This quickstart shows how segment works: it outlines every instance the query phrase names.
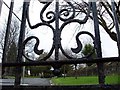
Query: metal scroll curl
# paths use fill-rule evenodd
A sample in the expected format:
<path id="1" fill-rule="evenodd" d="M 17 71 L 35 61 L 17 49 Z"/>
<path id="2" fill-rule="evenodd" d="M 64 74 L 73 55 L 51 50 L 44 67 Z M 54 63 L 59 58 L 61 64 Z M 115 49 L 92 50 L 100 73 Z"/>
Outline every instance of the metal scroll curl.
<path id="1" fill-rule="evenodd" d="M 25 47 L 26 45 L 30 40 L 35 39 L 36 41 L 34 48 L 34 50 L 35 54 L 39 55 L 43 54 L 43 49 L 39 50 L 38 51 L 38 47 L 40 43 L 40 42 L 38 38 L 34 36 L 31 36 L 27 38 L 23 43 L 23 50 L 25 50 Z M 54 49 L 54 47 L 52 47 L 50 51 L 47 55 L 48 56 L 46 56 L 40 60 L 37 61 L 39 61 L 48 59 L 52 54 Z M 24 54 L 26 53 L 23 53 L 23 56 L 29 61 L 35 61 L 31 59 Z"/>
<path id="2" fill-rule="evenodd" d="M 48 24 L 48 22 L 43 20 L 43 22 L 38 23 L 34 25 L 31 25 L 29 15 L 29 6 L 27 6 L 27 16 L 26 14 L 27 18 L 28 24 L 31 29 L 34 29 L 40 27 L 38 26 L 43 26 L 43 25 L 47 26 L 53 30 L 53 33 L 55 31 L 52 25 Z M 52 18 L 48 15 L 53 12 L 48 12 L 47 17 L 50 18 Z M 50 5 L 51 2 L 46 3 L 48 4 L 49 3 Z M 42 15 L 41 18 L 43 17 Z M 51 22 L 50 20 L 49 22 Z M 46 5 L 46 7 L 47 7 L 47 6 Z M 45 8 L 45 7 L 44 6 L 44 8 Z"/>
<path id="3" fill-rule="evenodd" d="M 40 13 L 40 18 L 42 22 L 44 22 L 44 23 L 53 23 L 55 21 L 55 12 L 54 11 L 49 11 L 46 13 L 46 18 L 47 20 L 44 19 L 44 15 L 43 16 L 44 13 L 47 8 L 50 6 L 51 3 L 55 0 L 51 0 L 50 2 L 47 2 L 41 11 Z M 70 19 L 73 19 L 75 17 L 75 8 L 71 2 L 69 2 L 70 1 L 64 0 L 71 8 L 72 9 L 72 15 L 70 15 L 71 12 L 68 9 L 62 9 L 59 11 L 59 18 L 61 21 L 66 21 Z M 64 16 L 64 17 L 61 17 Z M 70 15 L 70 16 L 69 15 Z"/>
<path id="4" fill-rule="evenodd" d="M 53 34 L 53 44 L 51 49 L 50 50 L 50 51 L 47 56 L 40 60 L 40 61 L 42 60 L 46 60 L 52 55 L 54 50 L 56 51 L 56 55 L 60 55 L 58 54 L 59 52 L 59 48 L 65 56 L 70 59 L 72 59 L 74 58 L 70 56 L 66 54 L 66 53 L 62 47 L 61 42 L 62 38 L 61 40 L 61 34 L 65 26 L 71 23 L 77 23 L 81 25 L 81 24 L 85 24 L 87 22 L 90 12 L 90 6 L 88 7 L 88 11 L 86 15 L 83 19 L 84 20 L 74 19 L 75 17 L 75 8 L 72 4 L 72 3 L 67 0 L 64 0 L 72 9 L 72 14 L 70 14 L 71 12 L 69 10 L 65 9 L 63 9 L 63 8 L 59 10 L 59 6 L 56 6 L 57 8 L 56 7 L 56 12 L 51 11 L 47 11 L 46 15 L 45 17 L 49 20 L 45 20 L 43 16 L 44 16 L 45 11 L 54 0 L 51 0 L 51 2 L 47 2 L 45 3 L 43 8 L 40 13 L 40 18 L 42 22 L 38 23 L 34 25 L 31 25 L 29 17 L 29 6 L 28 4 L 27 11 L 27 18 L 28 24 L 31 29 L 34 29 L 44 25 L 45 26 L 49 27 L 52 30 Z M 87 35 L 91 36 L 94 42 L 94 37 L 91 33 L 84 31 L 81 32 L 79 32 L 76 36 L 76 38 L 77 48 L 71 48 L 71 51 L 74 53 L 79 53 L 82 49 L 82 44 L 80 40 L 79 41 L 79 36 L 83 34 L 87 34 Z M 23 42 L 23 46 L 25 50 L 25 46 L 27 42 L 33 39 L 37 40 L 36 41 L 34 48 L 34 52 L 38 55 L 39 55 L 43 53 L 43 50 L 38 50 L 39 40 L 37 37 L 33 36 L 30 37 L 29 37 Z M 57 25 L 59 22 L 59 20 L 63 21 L 62 25 L 61 25 L 59 29 L 59 24 L 57 28 Z M 29 59 L 24 53 L 25 58 L 27 58 L 27 60 L 32 61 L 34 60 Z M 55 22 L 56 26 L 56 27 L 53 27 L 51 23 L 52 23 Z M 63 15 L 64 17 L 61 16 Z M 57 5 L 57 1 L 56 4 Z M 56 16 L 57 15 L 59 16 Z"/>
<path id="5" fill-rule="evenodd" d="M 72 10 L 72 12 L 70 12 L 68 9 L 62 9 L 60 10 L 60 14 L 59 17 L 61 21 L 67 21 L 67 20 L 73 19 L 75 17 L 75 8 L 72 3 L 67 0 L 64 1 L 69 5 L 69 7 L 71 7 Z M 70 13 L 73 13 L 70 15 Z M 64 17 L 62 17 L 62 14 Z M 63 18 L 66 17 L 66 18 Z M 70 15 L 70 16 L 69 15 Z M 69 16 L 69 17 L 68 16 Z"/>
<path id="6" fill-rule="evenodd" d="M 31 25 L 29 17 L 29 6 L 27 6 L 27 16 L 26 14 L 27 18 L 26 17 L 28 24 L 31 29 L 33 29 L 37 28 L 41 26 L 45 26 L 49 27 L 52 31 L 54 34 L 55 30 L 52 25 L 49 24 L 43 21 L 43 22 L 38 23 L 34 25 Z M 35 36 L 31 36 L 26 39 L 25 40 L 23 43 L 23 47 L 25 50 L 26 45 L 30 40 L 35 39 L 36 41 L 34 48 L 34 53 L 38 55 L 44 54 L 43 53 L 43 48 L 42 50 L 38 50 L 38 47 L 40 43 L 39 39 Z M 54 50 L 54 47 L 53 44 L 50 50 L 47 55 L 40 60 L 35 60 L 36 61 L 38 61 L 38 62 L 42 60 L 47 60 L 52 54 Z M 34 60 L 33 60 L 26 56 L 24 52 L 23 55 L 26 59 L 30 61 L 34 61 Z M 50 18 L 50 17 L 49 16 L 49 18 Z"/>
<path id="7" fill-rule="evenodd" d="M 74 19 L 70 18 L 68 20 L 66 19 L 67 20 L 66 22 L 65 19 L 62 20 L 65 21 L 62 25 L 61 25 L 60 29 L 61 33 L 62 31 L 66 25 L 70 24 L 71 23 L 78 23 L 79 25 L 84 24 L 86 23 L 90 14 L 90 2 L 89 5 L 87 13 L 85 17 L 84 19 L 83 17 L 83 20 L 76 19 L 72 18 Z M 90 33 L 86 31 L 81 31 L 83 32 L 79 32 L 76 36 L 77 48 L 71 48 L 72 52 L 77 54 L 78 53 L 82 50 L 82 44 L 80 40 L 79 41 L 79 36 L 85 34 L 89 35 L 93 40 L 94 42 L 94 36 Z M 61 44 L 60 48 L 62 52 L 67 58 L 71 59 L 75 59 L 76 58 L 72 57 L 66 53 L 62 47 L 62 46 Z M 73 8 L 74 11 L 74 5 L 73 7 L 71 3 L 69 3 Z M 93 52 L 91 52 L 88 56 L 92 55 Z M 64 11 L 64 10 L 63 9 L 63 11 Z M 74 16 L 74 15 L 73 14 L 73 16 Z M 93 49 L 93 51 L 94 51 L 94 50 Z"/>
<path id="8" fill-rule="evenodd" d="M 85 35 L 87 35 L 91 37 L 93 41 L 94 44 L 95 39 L 93 35 L 89 32 L 85 31 L 83 31 L 79 32 L 76 36 L 76 40 L 77 46 L 76 48 L 71 48 L 71 51 L 76 54 L 77 54 L 82 51 L 83 46 L 80 40 L 79 39 L 80 36 L 84 34 Z M 62 47 L 62 45 L 60 48 L 62 52 L 67 58 L 71 59 L 75 59 L 75 58 L 70 56 L 66 53 Z M 95 49 L 94 47 L 92 51 L 91 49 L 91 52 L 86 56 L 81 58 L 88 58 L 94 53 L 94 49 Z"/>
<path id="9" fill-rule="evenodd" d="M 48 11 L 46 14 L 46 18 L 49 20 L 45 20 L 44 17 L 44 15 L 43 15 L 45 11 L 54 0 L 51 0 L 51 2 L 47 2 L 43 8 L 40 13 L 40 18 L 42 22 L 47 23 L 53 23 L 55 20 L 55 12 L 51 11 Z"/>
<path id="10" fill-rule="evenodd" d="M 32 37 L 28 37 L 23 43 L 23 51 L 25 51 L 25 47 L 28 42 L 33 39 L 37 40 L 36 41 L 34 48 L 34 52 L 38 55 L 39 55 L 43 53 L 43 50 L 38 50 L 39 43 L 40 43 L 38 38 L 34 36 L 30 36 Z M 23 55 L 27 60 L 32 61 L 34 61 L 30 59 L 26 54 L 27 53 L 23 53 Z"/>
<path id="11" fill-rule="evenodd" d="M 26 47 L 25 46 L 28 42 L 29 41 L 33 39 L 37 40 L 36 41 L 34 48 L 34 52 L 38 55 L 42 54 L 43 52 L 43 50 L 38 50 L 39 43 L 40 43 L 38 38 L 34 36 L 30 36 L 32 37 L 28 37 L 23 43 L 23 47 Z M 25 49 L 26 48 L 24 48 L 24 49 Z M 25 55 L 24 54 L 24 56 L 25 56 Z"/>
<path id="12" fill-rule="evenodd" d="M 77 23 L 81 25 L 81 24 L 85 24 L 87 21 L 88 20 L 88 16 L 86 16 L 83 20 L 78 20 L 78 19 L 71 19 L 71 20 L 66 21 L 65 23 L 62 24 L 62 26 L 60 28 L 61 33 L 65 26 L 71 23 Z M 68 58 L 70 59 L 75 59 L 74 58 L 68 55 L 67 55 L 67 53 L 65 53 L 64 49 L 62 48 L 62 45 L 60 46 L 60 48 L 63 54 Z M 77 44 L 78 44 L 78 49 L 80 49 L 80 45 L 82 49 L 82 45 L 81 45 L 81 42 L 79 41 L 78 36 L 79 36 L 79 32 L 77 36 L 77 39 L 76 40 L 77 40 Z M 72 49 L 73 50 L 73 52 L 76 51 Z M 80 50 L 79 50 L 80 51 Z"/>

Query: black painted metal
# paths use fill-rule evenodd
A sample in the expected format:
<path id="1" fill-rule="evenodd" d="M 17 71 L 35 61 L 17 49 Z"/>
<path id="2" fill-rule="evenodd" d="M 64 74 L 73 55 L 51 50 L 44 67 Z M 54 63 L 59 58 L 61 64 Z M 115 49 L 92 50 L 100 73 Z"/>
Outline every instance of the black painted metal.
<path id="1" fill-rule="evenodd" d="M 118 22 L 118 17 L 116 13 L 115 8 L 114 0 L 111 0 L 112 9 L 114 17 L 114 21 L 117 34 L 117 42 L 119 57 L 120 55 L 120 32 Z"/>
<path id="2" fill-rule="evenodd" d="M 95 36 L 95 46 L 97 54 L 98 59 L 99 58 L 102 58 L 102 53 L 101 46 L 100 35 L 99 26 L 98 19 L 97 15 L 98 17 L 97 12 L 96 2 L 92 2 L 91 5 L 92 3 L 92 9 L 93 15 L 94 19 L 93 17 L 94 22 L 94 26 Z M 99 77 L 99 82 L 100 84 L 104 84 L 105 82 L 104 68 L 104 67 L 103 63 L 99 63 L 98 61 L 97 65 L 98 67 L 98 71 L 99 75 L 98 73 Z"/>
<path id="3" fill-rule="evenodd" d="M 104 64 L 102 63 L 109 62 L 120 61 L 120 58 L 118 57 L 102 58 L 101 43 L 100 38 L 99 25 L 98 21 L 97 12 L 96 2 L 89 2 L 88 12 L 83 20 L 75 19 L 75 15 L 76 13 L 75 8 L 71 2 L 67 0 L 63 0 L 71 7 L 72 12 L 65 8 L 64 9 L 60 9 L 59 6 L 59 0 L 51 0 L 51 2 L 42 2 L 44 5 L 43 9 L 41 10 L 40 15 L 41 22 L 34 24 L 36 25 L 31 25 L 31 23 L 29 17 L 29 6 L 30 2 L 24 2 L 23 5 L 23 10 L 21 26 L 19 39 L 18 46 L 18 52 L 17 59 L 16 63 L 4 63 L 3 61 L 2 66 L 4 67 L 8 67 L 15 66 L 16 68 L 16 73 L 15 86 L 21 85 L 20 84 L 21 74 L 22 70 L 22 66 L 27 66 L 46 65 L 51 65 L 54 69 L 54 74 L 57 75 L 60 73 L 59 69 L 62 65 L 67 64 L 73 64 L 90 63 L 97 63 L 98 66 L 99 82 L 100 85 L 104 84 L 105 80 L 104 71 Z M 91 9 L 93 13 L 94 26 L 95 36 L 90 33 L 91 32 L 86 31 L 82 31 L 77 33 L 76 38 L 77 48 L 75 48 L 71 47 L 71 51 L 76 54 L 80 52 L 82 49 L 83 48 L 82 45 L 81 41 L 79 39 L 80 36 L 84 34 L 88 35 L 92 38 L 94 46 L 94 50 L 95 49 L 97 53 L 97 57 L 96 59 L 92 59 L 88 58 L 94 53 L 92 52 L 88 55 L 86 57 L 78 58 L 73 57 L 67 54 L 63 48 L 62 44 L 61 43 L 62 37 L 61 39 L 61 34 L 65 26 L 71 23 L 75 22 L 79 24 L 79 25 L 84 24 L 87 22 Z M 43 54 L 43 49 L 39 50 L 38 51 L 38 47 L 40 43 L 39 38 L 38 38 L 35 36 L 31 36 L 27 38 L 24 41 L 24 39 L 26 21 L 27 19 L 28 24 L 31 29 L 33 29 L 37 28 L 41 26 L 45 26 L 49 27 L 52 30 L 53 34 L 53 42 L 52 47 L 46 56 L 40 60 L 36 61 L 33 60 L 26 56 L 24 52 L 26 45 L 30 40 L 35 39 L 36 41 L 34 48 L 34 52 L 38 55 Z M 55 3 L 55 11 L 47 11 L 46 16 L 45 18 L 44 14 L 46 9 L 50 6 L 53 1 L 57 1 Z M 62 53 L 67 58 L 70 60 L 60 60 L 59 55 L 60 49 Z M 52 55 L 55 50 L 55 56 L 54 61 L 47 61 L 48 58 Z M 119 33 L 118 26 L 116 19 L 117 15 L 114 13 L 115 21 L 116 21 L 115 23 L 117 31 L 117 33 Z M 23 57 L 23 56 L 30 62 L 24 62 L 22 61 Z M 120 35 L 118 34 L 118 48 L 120 51 L 119 47 L 120 41 L 119 43 L 120 37 L 119 39 Z M 63 22 L 61 26 L 60 23 L 61 20 Z M 55 26 L 52 26 L 52 23 L 55 23 Z M 114 8 L 113 10 L 113 12 L 114 12 Z M 47 20 L 44 19 L 46 18 Z M 112 6 L 114 7 L 114 5 Z M 5 60 L 4 58 L 3 60 Z M 95 87 L 94 85 L 93 87 Z M 70 14 L 71 13 L 73 14 Z M 70 15 L 72 16 L 69 16 Z"/>
<path id="4" fill-rule="evenodd" d="M 17 61 L 15 62 L 19 63 L 23 62 L 23 55 L 22 57 L 23 50 L 23 46 L 22 46 L 25 35 L 26 19 L 26 13 L 28 4 L 29 3 L 24 1 L 23 8 L 23 10 L 22 19 L 20 32 L 18 44 L 18 50 Z M 22 67 L 16 67 L 16 71 L 15 80 L 15 86 L 19 85 L 21 80 L 21 75 L 22 77 L 21 73 L 22 75 Z"/>
<path id="5" fill-rule="evenodd" d="M 49 5 L 55 0 L 51 0 L 53 1 L 51 2 L 46 3 L 42 10 L 40 14 L 40 18 L 42 22 L 35 24 L 36 25 L 31 25 L 29 18 L 29 7 L 28 5 L 27 14 L 27 20 L 30 27 L 32 29 L 38 28 L 40 26 L 44 25 L 50 27 L 53 32 L 53 45 L 50 51 L 46 57 L 40 60 L 47 60 L 52 54 L 55 49 L 55 59 L 56 61 L 59 60 L 59 48 L 65 56 L 70 59 L 77 59 L 75 58 L 74 58 L 68 55 L 65 52 L 61 44 L 61 39 L 62 41 L 61 34 L 65 26 L 71 23 L 75 22 L 81 25 L 81 24 L 85 24 L 87 22 L 89 14 L 90 14 L 90 8 L 89 6 L 88 12 L 84 19 L 83 20 L 75 19 L 74 20 L 75 16 L 75 8 L 72 4 L 72 3 L 66 0 L 64 1 L 66 2 L 70 5 L 73 10 L 72 15 L 70 17 L 66 17 L 71 13 L 66 9 L 59 10 L 59 3 L 57 0 L 56 3 L 55 12 L 51 11 L 48 11 L 46 14 L 46 18 L 49 20 L 44 20 L 44 18 L 43 14 Z M 93 40 L 94 43 L 94 36 L 89 32 L 85 31 L 82 31 L 80 32 L 76 35 L 77 48 L 71 48 L 72 52 L 75 53 L 79 53 L 82 49 L 82 44 L 79 39 L 79 36 L 83 34 L 86 34 L 90 36 Z M 43 53 L 43 50 L 38 50 L 37 48 L 39 44 L 39 39 L 37 38 L 38 37 L 33 36 L 29 37 L 24 41 L 23 46 L 24 48 L 25 46 L 28 41 L 32 39 L 36 39 L 36 43 L 34 48 L 34 52 L 39 55 Z M 60 27 L 59 24 L 59 20 L 63 21 L 63 23 Z M 26 59 L 30 60 L 28 61 L 34 61 L 30 59 L 25 55 L 24 55 Z M 52 23 L 55 22 L 55 28 L 50 24 Z M 63 15 L 65 16 L 63 17 L 60 15 L 64 12 L 65 12 Z M 52 16 L 48 16 L 51 14 L 52 14 Z M 66 12 L 67 14 L 65 14 Z"/>
<path id="6" fill-rule="evenodd" d="M 11 67 L 14 66 L 12 67 L 21 66 L 33 66 L 46 65 L 53 65 L 51 66 L 61 64 L 61 65 L 68 64 L 76 64 L 89 63 L 96 63 L 101 62 L 99 63 L 112 62 L 120 62 L 120 58 L 118 57 L 112 57 L 110 58 L 98 58 L 94 59 L 90 58 L 92 59 L 85 58 L 81 58 L 75 59 L 65 60 L 53 61 L 49 61 L 45 62 L 47 61 L 35 62 L 28 62 L 14 63 L 4 63 L 3 62 L 2 67 Z"/>
<path id="7" fill-rule="evenodd" d="M 12 14 L 14 3 L 15 2 L 11 2 L 9 13 L 7 25 L 5 38 L 3 52 L 2 59 L 2 63 L 5 63 L 6 61 L 7 54 L 8 46 L 8 42 L 10 30 L 10 27 L 12 18 Z M 3 66 L 2 71 L 2 75 L 4 75 L 5 69 Z"/>
<path id="8" fill-rule="evenodd" d="M 73 89 L 78 90 L 120 90 L 120 86 L 118 85 L 81 85 L 67 86 L 61 86 L 55 85 L 57 86 L 22 86 L 18 87 L 10 86 L 4 86 L 3 85 L 2 90 L 34 90 L 32 89 L 37 90 L 75 90 Z"/>

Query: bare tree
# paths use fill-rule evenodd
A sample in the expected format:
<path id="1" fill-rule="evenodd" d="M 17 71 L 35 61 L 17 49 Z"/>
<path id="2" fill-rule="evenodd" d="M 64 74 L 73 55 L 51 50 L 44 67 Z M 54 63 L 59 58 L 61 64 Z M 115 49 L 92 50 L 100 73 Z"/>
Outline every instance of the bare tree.
<path id="1" fill-rule="evenodd" d="M 20 22 L 16 19 L 13 18 L 11 24 L 10 28 L 8 41 L 7 46 L 7 51 L 4 53 L 6 53 L 6 57 L 5 62 L 15 62 L 16 61 L 17 53 L 18 45 L 18 41 L 20 29 Z M 2 56 L 4 48 L 4 43 L 6 31 L 6 20 L 2 30 L 0 32 L 0 53 Z M 5 74 L 10 75 L 12 74 L 10 73 L 14 74 L 12 70 L 13 70 L 15 69 L 7 68 L 5 70 Z M 26 35 L 24 36 L 28 37 L 30 35 L 29 30 L 26 26 L 26 32 L 25 33 Z M 30 43 L 26 46 L 30 47 L 28 46 L 32 45 L 32 42 L 28 42 Z M 29 50 L 28 51 L 29 53 Z M 11 56 L 12 55 L 14 56 Z"/>
<path id="2" fill-rule="evenodd" d="M 20 28 L 20 22 L 18 20 L 14 19 L 13 18 L 10 28 L 10 30 L 8 42 L 8 48 L 7 52 L 8 52 L 10 47 L 13 43 L 15 43 L 17 47 L 19 34 Z M 2 30 L 0 32 L 0 54 L 2 54 L 4 46 L 4 41 L 6 30 L 6 20 Z M 30 36 L 30 32 L 29 31 L 31 30 L 26 27 L 25 37 L 29 37 Z M 31 44 L 32 46 L 32 40 L 31 43 L 30 41 L 28 45 L 27 43 L 27 46 L 31 46 L 32 48 Z M 29 50 L 28 52 L 30 52 Z"/>
<path id="3" fill-rule="evenodd" d="M 8 48 L 7 53 L 9 49 L 13 42 L 17 45 L 17 40 L 19 32 L 19 22 L 16 20 L 12 20 L 12 24 L 11 24 L 9 36 L 7 48 Z M 0 36 L 0 44 L 1 54 L 3 52 L 4 44 L 4 39 L 6 31 L 6 24 L 4 24 L 3 29 L 2 31 L 1 29 Z"/>
<path id="4" fill-rule="evenodd" d="M 110 3 L 108 1 L 104 0 L 100 1 L 102 0 L 97 0 L 97 5 L 98 15 L 99 23 L 108 34 L 112 40 L 117 41 L 117 37 L 115 32 L 112 31 L 114 27 L 114 22 L 113 24 L 114 20 L 113 14 L 112 10 L 112 7 Z M 78 13 L 77 15 L 80 15 L 82 13 L 87 14 L 88 10 L 88 6 L 89 6 L 88 2 L 87 2 L 84 0 L 81 1 L 83 2 L 77 2 L 74 0 L 72 0 L 76 10 Z M 119 9 L 120 5 L 120 1 L 116 2 L 115 3 L 115 9 L 118 16 L 118 21 L 120 25 L 120 16 L 119 18 L 120 14 L 120 10 Z M 89 18 L 93 20 L 93 17 L 91 13 L 89 16 Z"/>

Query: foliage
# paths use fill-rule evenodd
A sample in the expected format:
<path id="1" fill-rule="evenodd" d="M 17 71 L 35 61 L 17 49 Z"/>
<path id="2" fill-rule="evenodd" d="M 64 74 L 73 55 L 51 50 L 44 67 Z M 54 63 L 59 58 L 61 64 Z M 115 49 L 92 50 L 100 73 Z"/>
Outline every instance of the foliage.
<path id="1" fill-rule="evenodd" d="M 51 66 L 31 66 L 26 68 L 29 68 L 31 75 L 32 76 L 47 77 L 50 77 L 51 73 L 50 68 L 51 70 Z"/>
<path id="2" fill-rule="evenodd" d="M 6 61 L 10 63 L 11 62 L 12 63 L 16 61 L 17 51 L 17 47 L 15 43 L 13 42 L 11 45 L 7 55 L 7 60 Z M 15 68 L 13 67 L 7 67 L 6 69 L 6 73 L 7 75 L 11 75 L 15 74 Z"/>
<path id="3" fill-rule="evenodd" d="M 11 22 L 10 29 L 8 33 L 8 35 L 9 33 L 6 47 L 6 51 L 5 54 L 6 52 L 5 60 L 3 61 L 11 63 L 12 61 L 12 63 L 16 61 L 18 45 L 17 46 L 18 42 L 18 39 L 19 35 L 20 23 L 16 20 L 18 19 L 13 18 Z M 2 55 L 4 47 L 4 43 L 6 31 L 6 27 L 7 25 L 5 21 L 3 28 L 0 32 L 0 52 L 1 50 L 0 54 Z M 5 72 L 3 76 L 6 75 L 11 75 L 15 74 L 14 68 L 12 67 L 7 67 L 3 70 L 5 70 Z M 26 31 L 25 35 L 26 34 L 27 37 L 29 34 L 27 30 Z"/>
<path id="4" fill-rule="evenodd" d="M 70 71 L 72 71 L 73 70 L 71 65 L 63 65 L 61 68 L 61 73 L 65 75 L 65 76 L 69 76 Z"/>
<path id="5" fill-rule="evenodd" d="M 11 45 L 7 55 L 7 61 L 10 62 L 15 62 L 17 54 L 17 47 L 15 43 L 13 41 L 12 45 Z"/>
<path id="6" fill-rule="evenodd" d="M 86 57 L 89 58 L 95 58 L 96 56 L 95 50 L 93 46 L 90 44 L 85 44 L 85 45 L 81 53 L 82 53 L 82 55 Z M 89 66 L 90 66 L 93 64 L 91 63 L 86 64 Z M 90 54 L 92 53 L 93 54 L 88 57 L 87 56 Z"/>
<path id="7" fill-rule="evenodd" d="M 85 57 L 86 56 L 92 52 L 94 52 L 91 57 L 94 57 L 92 58 L 96 57 L 95 51 L 94 47 L 90 44 L 85 44 L 84 49 L 83 47 L 82 53 Z"/>

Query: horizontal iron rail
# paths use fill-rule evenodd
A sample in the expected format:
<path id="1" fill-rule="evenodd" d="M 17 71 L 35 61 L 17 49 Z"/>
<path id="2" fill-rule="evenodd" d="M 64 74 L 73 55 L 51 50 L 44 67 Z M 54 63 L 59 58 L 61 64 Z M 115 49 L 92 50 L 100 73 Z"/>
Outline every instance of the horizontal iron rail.
<path id="1" fill-rule="evenodd" d="M 57 85 L 52 85 L 54 86 L 21 86 L 17 87 L 11 86 L 2 86 L 2 90 L 34 90 L 32 89 L 39 90 L 65 90 L 69 89 L 70 90 L 76 89 L 77 90 L 88 90 L 86 89 L 93 90 L 120 90 L 120 85 L 75 85 L 71 86 L 67 85 L 66 86 L 62 85 L 61 86 Z"/>
<path id="2" fill-rule="evenodd" d="M 79 59 L 74 59 L 66 60 L 52 61 L 41 61 L 37 62 L 33 61 L 34 62 L 28 62 L 14 63 L 0 63 L 0 67 L 2 64 L 2 67 L 11 67 L 24 66 L 33 66 L 46 65 L 53 65 L 58 64 L 62 65 L 67 64 L 76 64 L 89 63 L 99 63 L 103 62 L 101 63 L 110 62 L 120 62 L 120 57 L 113 57 L 109 58 L 103 58 L 89 59 L 85 58 Z"/>

